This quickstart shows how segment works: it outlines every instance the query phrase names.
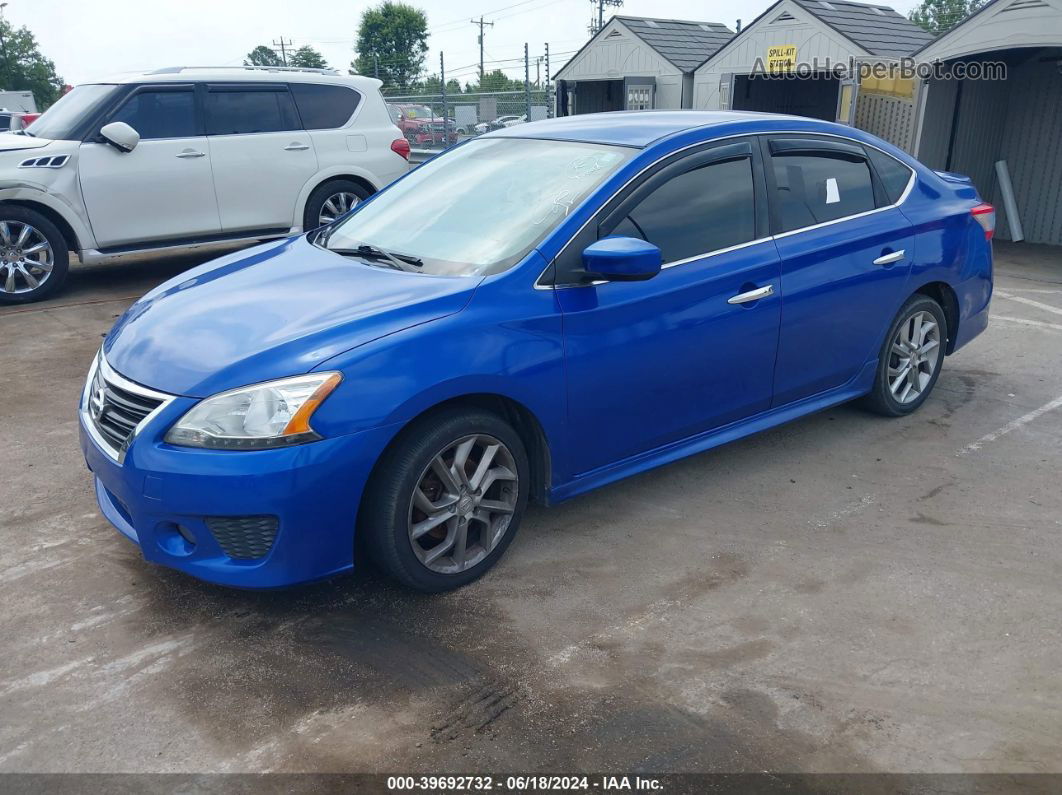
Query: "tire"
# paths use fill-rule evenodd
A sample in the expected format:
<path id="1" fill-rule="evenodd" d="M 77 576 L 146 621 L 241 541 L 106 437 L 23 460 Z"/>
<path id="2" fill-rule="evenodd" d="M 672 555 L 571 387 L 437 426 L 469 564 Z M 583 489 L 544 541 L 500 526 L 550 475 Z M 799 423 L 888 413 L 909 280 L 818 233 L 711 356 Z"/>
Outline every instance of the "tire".
<path id="1" fill-rule="evenodd" d="M 509 424 L 492 412 L 476 409 L 451 409 L 426 416 L 402 431 L 381 458 L 366 487 L 357 530 L 371 558 L 383 571 L 410 589 L 433 594 L 457 588 L 478 579 L 499 560 L 517 533 L 527 502 L 530 482 L 527 455 L 521 438 Z M 478 467 L 489 447 L 498 444 L 479 484 L 488 486 L 480 495 L 460 481 L 456 465 L 462 446 L 468 445 L 464 461 L 465 479 L 477 484 Z M 451 485 L 447 487 L 439 473 L 440 463 L 449 474 Z M 421 508 L 431 504 L 431 514 Z M 458 547 L 463 536 L 464 548 Z"/>
<path id="2" fill-rule="evenodd" d="M 47 217 L 34 210 L 19 206 L 0 204 L 0 305 L 21 304 L 42 300 L 56 293 L 67 278 L 69 266 L 69 247 L 61 232 Z"/>
<path id="3" fill-rule="evenodd" d="M 891 325 L 880 350 L 877 372 L 872 390 L 864 399 L 864 406 L 875 413 L 891 417 L 905 416 L 917 410 L 927 399 L 940 375 L 949 333 L 945 313 L 936 301 L 922 294 L 914 294 L 902 307 Z M 910 347 L 913 337 L 920 337 L 923 341 L 915 358 L 915 371 L 910 368 Z"/>
<path id="4" fill-rule="evenodd" d="M 322 219 L 323 214 L 332 216 L 331 220 L 370 196 L 373 192 L 355 181 L 346 179 L 339 179 L 326 182 L 316 188 L 309 197 L 304 210 L 303 228 L 306 232 L 318 228 L 331 221 Z M 339 197 L 345 197 L 348 205 L 345 210 Z M 326 208 L 330 200 L 336 212 Z"/>

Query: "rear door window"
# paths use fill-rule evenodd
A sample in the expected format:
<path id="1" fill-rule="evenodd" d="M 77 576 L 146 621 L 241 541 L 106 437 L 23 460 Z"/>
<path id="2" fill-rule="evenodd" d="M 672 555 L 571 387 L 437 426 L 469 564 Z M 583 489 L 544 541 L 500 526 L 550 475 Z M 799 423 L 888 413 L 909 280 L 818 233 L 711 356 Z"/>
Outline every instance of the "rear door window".
<path id="1" fill-rule="evenodd" d="M 136 130 L 142 140 L 192 137 L 198 135 L 195 113 L 194 91 L 190 88 L 180 90 L 164 89 L 156 90 L 151 89 L 139 90 L 127 99 L 110 118 L 109 122 L 124 122 Z"/>
<path id="2" fill-rule="evenodd" d="M 832 154 L 827 151 L 813 152 L 795 150 L 791 152 L 771 154 L 771 165 L 774 178 L 773 201 L 780 233 L 842 218 L 875 209 L 874 187 L 870 169 L 866 160 Z"/>
<path id="3" fill-rule="evenodd" d="M 308 130 L 331 129 L 343 127 L 350 119 L 360 102 L 361 96 L 352 89 L 341 86 L 306 83 L 291 83 L 290 88 L 304 127 Z"/>
<path id="4" fill-rule="evenodd" d="M 208 135 L 230 135 L 300 130 L 301 126 L 292 97 L 286 86 L 241 88 L 210 86 L 207 91 L 205 101 L 206 131 Z"/>

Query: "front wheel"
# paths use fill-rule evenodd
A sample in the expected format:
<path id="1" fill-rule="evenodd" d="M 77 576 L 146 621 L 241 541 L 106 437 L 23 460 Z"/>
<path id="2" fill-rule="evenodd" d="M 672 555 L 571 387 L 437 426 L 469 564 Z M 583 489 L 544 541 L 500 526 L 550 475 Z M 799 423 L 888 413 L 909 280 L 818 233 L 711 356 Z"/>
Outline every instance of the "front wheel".
<path id="1" fill-rule="evenodd" d="M 917 294 L 909 299 L 901 309 L 889 330 L 880 353 L 877 372 L 873 388 L 865 400 L 866 407 L 880 414 L 894 417 L 907 415 L 919 408 L 927 399 L 939 376 L 948 338 L 947 317 L 938 303 L 925 295 Z"/>
<path id="2" fill-rule="evenodd" d="M 364 534 L 370 556 L 390 575 L 408 587 L 425 592 L 439 592 L 456 588 L 477 579 L 495 564 L 515 536 L 527 503 L 529 482 L 527 453 L 519 435 L 499 416 L 484 410 L 454 410 L 427 416 L 403 431 L 383 456 L 367 486 L 357 532 Z"/>
<path id="3" fill-rule="evenodd" d="M 69 265 L 69 248 L 59 229 L 45 216 L 31 209 L 13 205 L 2 205 L 0 209 L 0 304 L 12 304 L 27 303 L 44 299 L 58 290 L 66 278 Z"/>

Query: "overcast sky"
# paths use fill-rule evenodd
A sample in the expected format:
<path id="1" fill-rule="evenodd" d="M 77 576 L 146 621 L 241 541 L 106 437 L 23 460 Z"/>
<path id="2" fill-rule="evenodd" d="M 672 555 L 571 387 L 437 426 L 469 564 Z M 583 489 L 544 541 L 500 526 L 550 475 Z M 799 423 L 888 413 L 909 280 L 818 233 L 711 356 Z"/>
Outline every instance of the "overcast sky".
<path id="1" fill-rule="evenodd" d="M 332 66 L 348 68 L 360 12 L 377 3 L 336 0 L 9 0 L 3 10 L 11 24 L 30 27 L 66 82 L 76 85 L 120 73 L 177 65 L 239 65 L 253 46 L 292 39 L 295 47 L 308 43 L 321 51 Z M 544 42 L 550 42 L 554 72 L 588 39 L 587 26 L 597 6 L 586 0 L 410 0 L 427 13 L 430 30 L 428 68 L 436 73 L 440 49 L 446 52 L 447 75 L 466 81 L 474 79 L 478 60 L 477 29 L 468 20 L 481 15 L 497 24 L 486 31 L 485 59 L 519 77 L 524 41 L 529 42 L 532 58 L 541 54 Z M 720 0 L 711 3 L 692 0 L 628 0 L 616 14 L 720 22 L 733 29 L 739 16 L 746 25 L 772 3 L 763 1 Z M 913 0 L 890 3 L 903 14 L 916 5 Z"/>

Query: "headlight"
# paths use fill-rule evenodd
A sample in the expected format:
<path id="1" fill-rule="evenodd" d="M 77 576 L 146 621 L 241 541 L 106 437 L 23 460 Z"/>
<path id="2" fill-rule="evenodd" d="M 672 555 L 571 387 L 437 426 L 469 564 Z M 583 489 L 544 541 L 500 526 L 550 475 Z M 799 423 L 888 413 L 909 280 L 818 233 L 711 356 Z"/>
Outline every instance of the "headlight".
<path id="1" fill-rule="evenodd" d="M 309 423 L 312 414 L 341 381 L 339 372 L 326 372 L 277 380 L 220 393 L 204 400 L 191 409 L 170 429 L 165 438 L 166 443 L 183 446 L 240 450 L 257 450 L 288 446 L 321 439 Z"/>

